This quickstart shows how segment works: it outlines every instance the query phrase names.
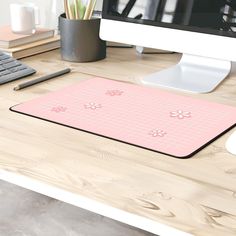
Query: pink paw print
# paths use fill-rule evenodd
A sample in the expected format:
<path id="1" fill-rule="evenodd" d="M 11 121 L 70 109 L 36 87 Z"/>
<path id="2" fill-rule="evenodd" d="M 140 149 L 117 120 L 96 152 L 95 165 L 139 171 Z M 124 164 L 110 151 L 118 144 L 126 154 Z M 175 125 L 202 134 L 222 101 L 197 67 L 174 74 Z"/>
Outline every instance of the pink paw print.
<path id="1" fill-rule="evenodd" d="M 91 103 L 88 103 L 84 105 L 85 109 L 90 109 L 95 110 L 103 107 L 101 106 L 103 105 L 92 102 L 89 102 Z"/>
<path id="2" fill-rule="evenodd" d="M 59 106 L 55 106 L 57 107 L 54 107 L 50 110 L 53 112 L 60 113 L 61 112 L 65 112 L 67 109 L 67 107 Z"/>
<path id="3" fill-rule="evenodd" d="M 113 96 L 121 96 L 124 92 L 120 90 L 108 90 L 106 93 L 106 95 Z"/>
<path id="4" fill-rule="evenodd" d="M 155 130 L 151 130 L 149 133 L 149 135 L 151 135 L 153 137 L 164 137 L 167 133 L 165 131 L 158 129 L 153 129 Z"/>
<path id="5" fill-rule="evenodd" d="M 175 117 L 179 119 L 190 118 L 191 116 L 191 112 L 181 110 L 177 110 L 177 111 L 170 112 L 170 117 Z"/>

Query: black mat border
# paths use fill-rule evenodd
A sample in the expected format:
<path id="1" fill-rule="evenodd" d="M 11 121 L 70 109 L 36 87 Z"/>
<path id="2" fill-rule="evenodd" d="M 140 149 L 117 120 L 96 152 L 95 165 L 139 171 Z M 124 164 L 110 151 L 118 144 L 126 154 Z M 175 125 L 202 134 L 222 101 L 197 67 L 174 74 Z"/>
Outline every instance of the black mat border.
<path id="1" fill-rule="evenodd" d="M 172 157 L 180 159 L 187 159 L 193 156 L 200 151 L 216 140 L 221 136 L 228 132 L 229 131 L 233 128 L 236 127 L 236 123 L 225 130 L 214 138 L 210 140 L 202 146 L 200 147 L 196 150 L 186 156 L 180 157 L 182 156 L 176 156 L 166 153 L 151 149 L 141 146 L 131 143 L 127 142 L 117 139 L 100 134 L 94 133 L 93 132 L 81 129 L 68 125 L 59 123 L 59 122 L 54 121 L 39 117 L 15 110 L 13 108 L 21 104 L 17 104 L 9 108 L 10 111 L 23 115 L 24 115 L 41 120 L 55 124 L 76 130 L 77 130 L 91 134 L 101 137 L 106 138 L 111 140 L 120 142 L 126 144 L 130 145 L 150 151 L 157 153 L 166 155 Z"/>

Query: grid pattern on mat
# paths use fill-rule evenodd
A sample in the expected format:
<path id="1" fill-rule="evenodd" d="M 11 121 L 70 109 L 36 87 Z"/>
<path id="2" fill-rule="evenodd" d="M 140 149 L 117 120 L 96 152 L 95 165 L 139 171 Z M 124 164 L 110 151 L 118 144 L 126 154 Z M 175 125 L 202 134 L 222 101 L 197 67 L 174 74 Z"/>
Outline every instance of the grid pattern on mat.
<path id="1" fill-rule="evenodd" d="M 152 88 L 124 83 L 100 78 L 93 78 L 68 87 L 13 107 L 12 110 L 18 112 L 90 132 L 110 138 L 156 151 L 177 157 L 185 157 L 189 156 L 224 132 L 236 123 L 236 108 L 224 105 L 191 98 Z"/>

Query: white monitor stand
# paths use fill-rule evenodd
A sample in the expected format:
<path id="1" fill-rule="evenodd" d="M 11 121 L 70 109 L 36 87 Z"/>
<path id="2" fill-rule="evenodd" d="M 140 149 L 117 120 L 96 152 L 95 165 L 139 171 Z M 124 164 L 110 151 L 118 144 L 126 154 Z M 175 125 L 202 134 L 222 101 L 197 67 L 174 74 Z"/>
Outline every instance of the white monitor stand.
<path id="1" fill-rule="evenodd" d="M 179 63 L 167 69 L 149 75 L 143 78 L 142 82 L 147 85 L 155 86 L 159 86 L 172 89 L 176 89 L 189 92 L 198 93 L 207 93 L 212 91 L 227 77 L 230 72 L 231 68 L 231 62 L 229 61 L 210 58 L 191 55 L 184 53 Z"/>
<path id="2" fill-rule="evenodd" d="M 101 21 L 100 37 L 105 40 L 152 48 L 160 49 L 174 52 L 178 52 L 183 54 L 182 58 L 178 64 L 170 68 L 160 72 L 147 76 L 142 80 L 145 85 L 159 86 L 197 93 L 205 93 L 213 91 L 227 76 L 230 72 L 231 68 L 231 61 L 236 61 L 236 29 L 232 29 L 225 31 L 219 31 L 202 27 L 203 28 L 194 28 L 195 31 L 186 30 L 185 23 L 177 26 L 171 23 L 156 22 L 157 25 L 153 24 L 149 24 L 145 21 L 143 21 L 131 22 L 129 18 L 113 16 L 109 13 L 108 6 L 113 1 L 109 0 L 104 0 L 103 17 Z M 149 5 L 153 0 L 139 0 L 144 4 L 143 12 L 155 5 Z M 186 15 L 191 16 L 192 12 L 191 8 L 186 8 Z M 165 3 L 171 3 L 175 6 L 176 0 L 170 0 Z M 123 1 L 128 3 L 128 0 Z M 137 8 L 139 13 L 140 8 Z M 213 3 L 218 1 L 214 0 Z"/>

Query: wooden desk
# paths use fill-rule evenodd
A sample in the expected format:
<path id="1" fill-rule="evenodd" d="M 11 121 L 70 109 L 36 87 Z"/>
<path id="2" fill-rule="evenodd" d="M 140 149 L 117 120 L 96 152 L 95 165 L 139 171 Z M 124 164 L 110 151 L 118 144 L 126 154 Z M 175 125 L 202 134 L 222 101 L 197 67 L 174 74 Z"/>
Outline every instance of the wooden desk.
<path id="1" fill-rule="evenodd" d="M 72 204 L 160 235 L 176 236 L 178 232 L 174 228 L 184 232 L 178 235 L 189 235 L 185 233 L 196 235 L 236 235 L 236 157 L 226 152 L 224 145 L 232 130 L 190 159 L 184 160 L 176 159 L 122 143 L 114 141 L 47 122 L 10 112 L 9 107 L 77 82 L 89 78 L 93 75 L 137 83 L 143 75 L 165 68 L 177 62 L 180 56 L 176 54 L 168 55 L 151 55 L 137 56 L 133 49 L 108 49 L 108 59 L 99 62 L 79 64 L 60 61 L 59 51 L 55 51 L 28 58 L 23 61 L 38 70 L 38 76 L 66 66 L 73 67 L 73 73 L 14 93 L 13 88 L 19 81 L 0 86 L 0 178 L 24 187 Z M 233 71 L 231 75 L 214 93 L 201 95 L 187 95 L 229 104 L 236 106 L 236 72 Z"/>

